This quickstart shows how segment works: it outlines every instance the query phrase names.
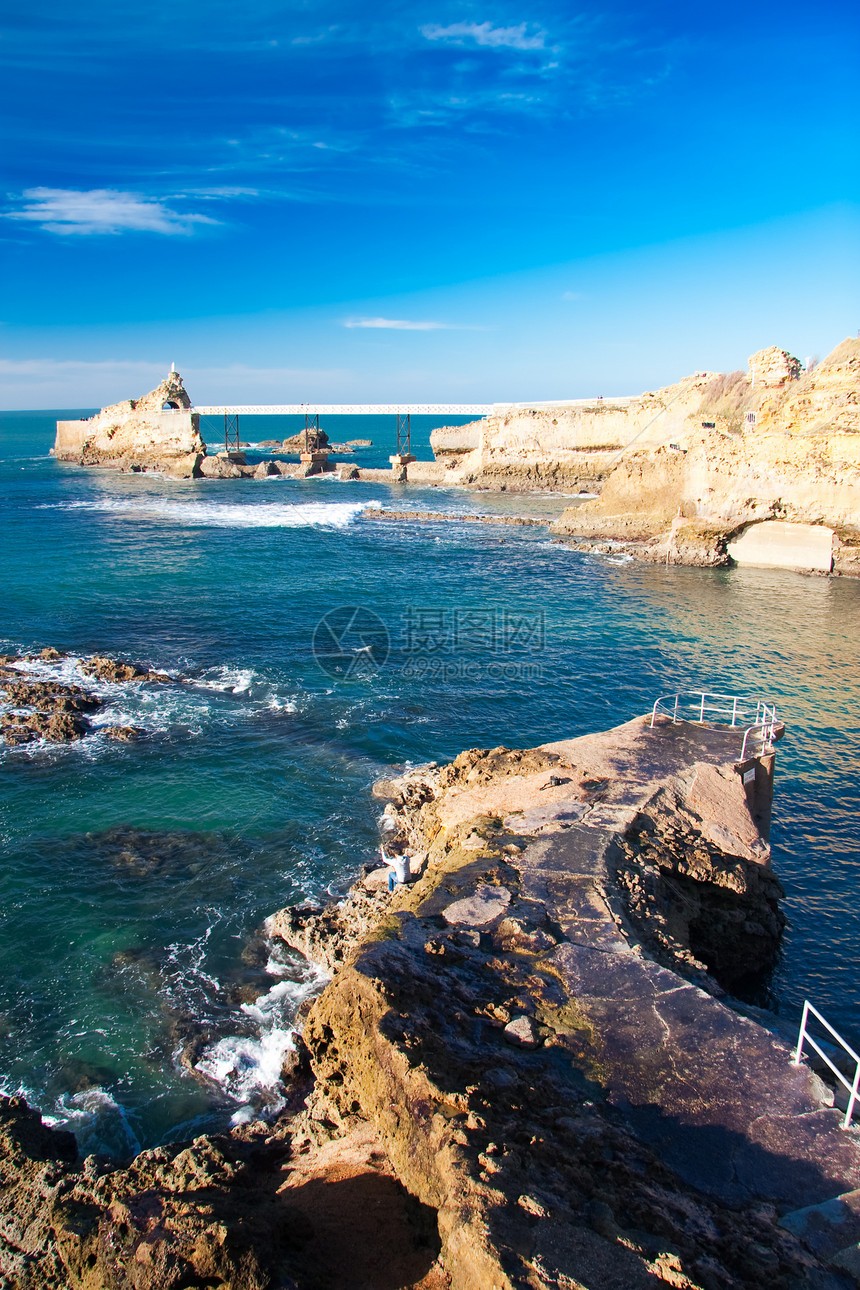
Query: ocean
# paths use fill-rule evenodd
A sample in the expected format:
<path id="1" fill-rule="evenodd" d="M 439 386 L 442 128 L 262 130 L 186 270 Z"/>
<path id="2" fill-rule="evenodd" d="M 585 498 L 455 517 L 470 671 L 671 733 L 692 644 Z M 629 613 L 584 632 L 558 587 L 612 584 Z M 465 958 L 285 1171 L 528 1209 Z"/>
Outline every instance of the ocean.
<path id="1" fill-rule="evenodd" d="M 101 652 L 186 678 L 180 685 L 98 683 L 105 704 L 93 720 L 144 728 L 141 740 L 123 745 L 96 731 L 78 744 L 0 747 L 0 1091 L 21 1093 L 51 1121 L 75 1130 L 83 1149 L 123 1157 L 145 1146 L 211 1131 L 284 1104 L 278 1075 L 297 1006 L 320 982 L 299 960 L 275 952 L 259 933 L 264 919 L 283 904 L 341 894 L 377 851 L 381 814 L 370 785 L 396 767 L 450 759 L 466 747 L 526 746 L 616 725 L 647 709 L 660 694 L 700 688 L 770 698 L 788 726 L 778 750 L 772 845 L 789 921 L 781 962 L 753 994 L 791 1024 L 808 996 L 847 1037 L 860 1041 L 860 981 L 856 970 L 860 741 L 858 736 L 860 588 L 855 582 L 766 569 L 703 570 L 642 566 L 620 557 L 583 556 L 555 543 L 546 528 L 374 521 L 373 508 L 524 514 L 551 520 L 570 500 L 319 479 L 185 481 L 78 468 L 49 458 L 56 420 L 82 410 L 0 414 L 0 521 L 3 555 L 0 651 L 68 651 L 61 664 L 31 666 L 40 675 L 78 680 L 76 658 Z M 372 438 L 354 460 L 383 466 L 394 449 L 394 418 L 331 418 L 331 439 Z M 286 418 L 254 426 L 255 442 L 299 429 Z M 413 419 L 413 446 L 427 457 L 430 419 Z"/>

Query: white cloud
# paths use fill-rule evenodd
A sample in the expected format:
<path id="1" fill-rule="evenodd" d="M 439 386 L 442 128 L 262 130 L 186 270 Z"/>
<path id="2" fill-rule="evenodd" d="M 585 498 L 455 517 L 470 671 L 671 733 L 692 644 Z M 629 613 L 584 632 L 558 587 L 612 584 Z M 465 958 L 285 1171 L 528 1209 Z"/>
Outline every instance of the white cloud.
<path id="1" fill-rule="evenodd" d="M 103 189 L 83 191 L 39 187 L 26 190 L 22 195 L 23 209 L 6 212 L 3 217 L 14 220 L 36 223 L 44 230 L 59 234 L 116 234 L 129 231 L 151 232 L 167 235 L 191 234 L 194 224 L 216 225 L 218 221 L 202 214 L 181 213 L 171 209 L 161 201 L 134 193 Z"/>
<path id="2" fill-rule="evenodd" d="M 569 290 L 565 290 L 561 296 L 562 300 L 569 301 L 581 300 L 585 298 L 585 293 Z"/>
<path id="3" fill-rule="evenodd" d="M 459 22 L 445 26 L 434 24 L 427 24 L 420 29 L 423 36 L 427 39 L 433 41 L 441 40 L 462 45 L 465 41 L 472 40 L 480 46 L 496 48 L 511 48 L 523 51 L 541 49 L 545 47 L 546 32 L 539 30 L 533 35 L 526 35 L 527 24 L 525 22 L 513 27 L 494 27 L 489 23 Z"/>
<path id="4" fill-rule="evenodd" d="M 344 321 L 342 325 L 348 328 L 386 329 L 408 331 L 425 331 L 445 329 L 459 329 L 450 324 L 434 321 L 391 319 L 380 317 L 361 319 L 352 319 Z"/>

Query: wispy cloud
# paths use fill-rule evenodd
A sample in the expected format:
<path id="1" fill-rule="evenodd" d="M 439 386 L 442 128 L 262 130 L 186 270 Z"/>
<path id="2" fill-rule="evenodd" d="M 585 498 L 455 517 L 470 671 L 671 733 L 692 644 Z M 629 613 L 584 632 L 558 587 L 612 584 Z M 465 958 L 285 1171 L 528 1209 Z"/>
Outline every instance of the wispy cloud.
<path id="1" fill-rule="evenodd" d="M 83 372 L 99 375 L 120 373 L 135 377 L 144 374 L 156 374 L 163 369 L 167 371 L 167 365 L 137 360 L 107 360 L 103 361 L 81 360 L 65 360 L 49 358 L 36 358 L 34 359 L 0 359 L 0 376 L 11 377 L 36 377 L 49 380 Z"/>
<path id="2" fill-rule="evenodd" d="M 437 321 L 419 320 L 390 319 L 382 317 L 359 319 L 350 319 L 343 321 L 342 326 L 351 328 L 387 329 L 404 331 L 463 330 L 455 325 Z"/>
<path id="3" fill-rule="evenodd" d="M 437 24 L 427 24 L 420 28 L 421 33 L 426 39 L 462 45 L 471 41 L 480 46 L 495 48 L 510 48 L 522 51 L 545 49 L 546 32 L 540 29 L 531 35 L 527 34 L 527 23 L 509 27 L 493 27 L 491 23 L 459 22 L 444 26 Z"/>
<path id="4" fill-rule="evenodd" d="M 577 301 L 585 298 L 585 293 L 571 290 L 566 290 L 561 294 L 561 299 L 565 301 Z"/>
<path id="5" fill-rule="evenodd" d="M 196 225 L 214 225 L 220 222 L 200 213 L 182 213 L 172 209 L 161 200 L 146 197 L 136 193 L 105 189 L 96 189 L 85 191 L 40 187 L 25 190 L 20 199 L 24 204 L 21 209 L 4 212 L 4 218 L 38 224 L 43 230 L 58 234 L 117 234 L 125 232 L 146 232 L 167 235 L 186 235 L 191 233 Z"/>

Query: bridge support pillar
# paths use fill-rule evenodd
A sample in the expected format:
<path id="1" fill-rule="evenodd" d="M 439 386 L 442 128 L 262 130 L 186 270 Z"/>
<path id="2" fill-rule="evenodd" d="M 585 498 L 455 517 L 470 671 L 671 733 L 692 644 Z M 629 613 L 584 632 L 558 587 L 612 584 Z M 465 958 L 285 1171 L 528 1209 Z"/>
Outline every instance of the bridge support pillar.
<path id="1" fill-rule="evenodd" d="M 396 454 L 400 457 L 407 457 L 411 455 L 411 414 L 408 412 L 404 414 L 398 412 L 396 417 L 397 423 L 397 441 Z"/>
<path id="2" fill-rule="evenodd" d="M 304 442 L 304 454 L 312 453 L 318 449 L 320 429 L 319 424 L 319 413 L 314 414 L 305 413 Z"/>
<path id="3" fill-rule="evenodd" d="M 305 476 L 320 474 L 334 469 L 329 462 L 329 454 L 324 451 L 310 451 L 300 453 L 300 463 Z"/>
<path id="4" fill-rule="evenodd" d="M 238 413 L 234 414 L 224 413 L 225 452 L 238 451 L 240 448 L 239 417 Z"/>

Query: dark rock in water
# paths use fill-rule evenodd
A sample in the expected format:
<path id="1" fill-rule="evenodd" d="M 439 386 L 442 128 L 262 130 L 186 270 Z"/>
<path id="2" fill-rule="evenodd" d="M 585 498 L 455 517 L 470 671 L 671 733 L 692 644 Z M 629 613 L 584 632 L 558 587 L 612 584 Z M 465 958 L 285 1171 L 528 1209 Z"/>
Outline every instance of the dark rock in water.
<path id="1" fill-rule="evenodd" d="M 82 738 L 92 727 L 82 714 L 95 712 L 105 705 L 99 696 L 75 684 L 23 676 L 18 669 L 0 663 L 0 694 L 11 707 L 28 711 L 0 714 L 0 729 L 7 745 L 21 745 L 42 738 L 52 742 L 69 742 Z M 98 656 L 80 663 L 80 671 L 94 679 L 118 683 L 147 681 L 173 684 L 173 678 L 164 673 L 143 670 L 137 666 Z M 129 742 L 145 732 L 137 727 L 110 726 L 104 731 L 110 737 Z M 38 657 L 39 661 L 51 663 L 66 656 L 53 649 L 45 649 Z M 19 662 L 19 655 L 2 656 L 5 662 Z"/>
<path id="2" fill-rule="evenodd" d="M 261 479 L 280 475 L 280 471 L 275 461 L 261 461 L 253 472 L 254 478 Z"/>
<path id="3" fill-rule="evenodd" d="M 13 747 L 27 744 L 34 741 L 39 737 L 37 733 L 29 724 L 24 717 L 3 713 L 0 717 L 0 727 L 6 744 Z"/>
<path id="4" fill-rule="evenodd" d="M 36 712 L 25 714 L 5 713 L 0 716 L 0 725 L 6 742 L 11 745 L 30 742 L 35 739 L 44 738 L 52 742 L 64 743 L 79 739 L 89 730 L 89 723 L 81 716 L 67 712 L 53 713 Z"/>
<path id="5" fill-rule="evenodd" d="M 61 1162 L 72 1163 L 78 1158 L 77 1144 L 73 1134 L 45 1126 L 38 1112 L 30 1107 L 23 1097 L 0 1097 L 0 1161 L 11 1163 L 29 1161 Z"/>
<path id="6" fill-rule="evenodd" d="M 304 431 L 283 440 L 281 445 L 283 451 L 294 453 L 304 452 L 306 447 L 311 451 L 317 451 L 329 447 L 329 439 L 327 433 L 323 430 L 318 431 L 309 431 L 306 437 Z"/>
<path id="7" fill-rule="evenodd" d="M 82 662 L 79 669 L 85 674 L 100 680 L 110 682 L 121 682 L 144 679 L 148 674 L 136 665 L 123 663 L 106 657 L 95 656 Z"/>
<path id="8" fill-rule="evenodd" d="M 11 680 L 12 673 L 0 678 L 0 688 L 6 694 L 8 701 L 17 707 L 29 707 L 44 711 L 94 711 L 102 706 L 100 699 L 78 686 L 49 681 L 21 680 Z"/>
<path id="9" fill-rule="evenodd" d="M 103 733 L 108 737 L 115 740 L 123 742 L 134 742 L 145 734 L 145 730 L 139 727 L 129 726 L 109 726 L 103 728 Z"/>
<path id="10" fill-rule="evenodd" d="M 110 1087 L 117 1080 L 117 1070 L 78 1058 L 68 1058 L 59 1067 L 59 1077 L 68 1092 L 76 1093 L 94 1088 Z"/>

